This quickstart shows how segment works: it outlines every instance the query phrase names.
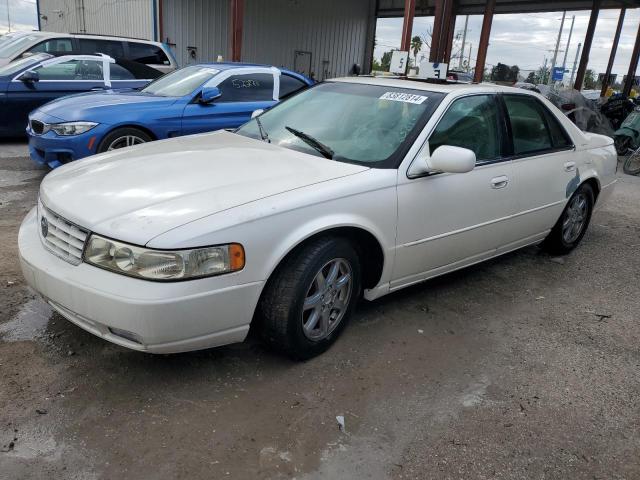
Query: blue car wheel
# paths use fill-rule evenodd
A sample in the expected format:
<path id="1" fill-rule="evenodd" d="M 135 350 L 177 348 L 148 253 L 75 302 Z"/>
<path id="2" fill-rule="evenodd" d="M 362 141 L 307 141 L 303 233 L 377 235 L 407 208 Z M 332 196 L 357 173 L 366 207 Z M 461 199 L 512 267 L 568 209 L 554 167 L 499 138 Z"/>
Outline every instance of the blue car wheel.
<path id="1" fill-rule="evenodd" d="M 123 128 L 119 128 L 106 135 L 99 145 L 97 151 L 100 153 L 112 150 L 131 146 L 149 142 L 153 140 L 151 136 L 145 132 L 139 129 L 131 127 L 127 127 Z"/>

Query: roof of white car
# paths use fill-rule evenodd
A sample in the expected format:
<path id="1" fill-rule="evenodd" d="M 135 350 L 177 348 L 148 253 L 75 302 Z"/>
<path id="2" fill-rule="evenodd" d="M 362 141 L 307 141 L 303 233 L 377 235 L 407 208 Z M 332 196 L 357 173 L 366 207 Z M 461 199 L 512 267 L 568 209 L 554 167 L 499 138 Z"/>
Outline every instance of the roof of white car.
<path id="1" fill-rule="evenodd" d="M 132 37 L 115 36 L 78 33 L 67 33 L 43 31 L 26 31 L 24 32 L 18 32 L 18 36 L 27 36 L 27 35 L 39 37 L 44 39 L 49 38 L 71 37 L 80 38 L 86 38 L 100 40 L 104 39 L 108 40 L 125 41 L 130 41 L 143 43 L 160 45 L 162 43 L 156 41 Z"/>
<path id="2" fill-rule="evenodd" d="M 329 81 L 334 81 L 385 86 L 399 88 L 405 88 L 435 92 L 439 92 L 447 94 L 452 93 L 489 92 L 505 92 L 532 93 L 526 90 L 512 87 L 501 86 L 489 83 L 472 84 L 468 83 L 433 83 L 425 81 L 397 78 L 365 76 L 354 77 L 333 78 Z"/>

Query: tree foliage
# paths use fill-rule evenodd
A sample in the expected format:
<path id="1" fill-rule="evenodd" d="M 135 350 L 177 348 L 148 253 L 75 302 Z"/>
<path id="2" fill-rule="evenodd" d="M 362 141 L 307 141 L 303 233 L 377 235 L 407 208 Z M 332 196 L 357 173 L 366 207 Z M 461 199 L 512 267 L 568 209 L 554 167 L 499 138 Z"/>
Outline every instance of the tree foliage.
<path id="1" fill-rule="evenodd" d="M 515 82 L 518 80 L 519 70 L 520 70 L 517 65 L 509 66 L 505 64 L 499 63 L 493 67 L 491 71 L 490 78 L 493 81 L 511 82 Z"/>

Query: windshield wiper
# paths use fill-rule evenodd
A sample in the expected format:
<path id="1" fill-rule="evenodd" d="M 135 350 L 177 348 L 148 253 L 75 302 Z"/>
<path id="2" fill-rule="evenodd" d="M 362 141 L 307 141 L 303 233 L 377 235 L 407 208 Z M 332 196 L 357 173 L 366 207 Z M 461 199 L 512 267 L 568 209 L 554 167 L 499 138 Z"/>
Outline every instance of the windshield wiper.
<path id="1" fill-rule="evenodd" d="M 328 159 L 333 159 L 334 151 L 329 147 L 325 145 L 313 137 L 301 131 L 291 127 L 285 125 L 285 129 L 294 135 L 302 140 L 321 154 Z"/>
<path id="2" fill-rule="evenodd" d="M 261 138 L 264 141 L 271 143 L 271 141 L 266 131 L 263 126 L 259 116 L 257 116 L 254 118 L 257 124 Z"/>

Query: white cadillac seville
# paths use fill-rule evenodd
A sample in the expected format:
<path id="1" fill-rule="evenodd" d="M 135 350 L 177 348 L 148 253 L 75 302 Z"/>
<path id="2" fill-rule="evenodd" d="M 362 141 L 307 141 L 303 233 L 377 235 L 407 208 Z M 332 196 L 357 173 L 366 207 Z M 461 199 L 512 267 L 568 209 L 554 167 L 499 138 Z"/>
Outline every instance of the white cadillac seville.
<path id="1" fill-rule="evenodd" d="M 581 132 L 549 102 L 534 92 L 490 85 L 439 85 L 416 81 L 359 77 L 329 81 L 296 95 L 232 132 L 224 131 L 157 142 L 106 153 L 58 169 L 46 176 L 41 185 L 38 204 L 26 217 L 18 235 L 23 276 L 60 314 L 84 329 L 116 344 L 151 353 L 181 352 L 243 341 L 252 323 L 266 341 L 296 358 L 309 358 L 327 349 L 344 328 L 361 295 L 370 301 L 401 288 L 538 242 L 555 254 L 568 253 L 582 240 L 593 210 L 612 193 L 618 159 L 611 138 Z"/>

